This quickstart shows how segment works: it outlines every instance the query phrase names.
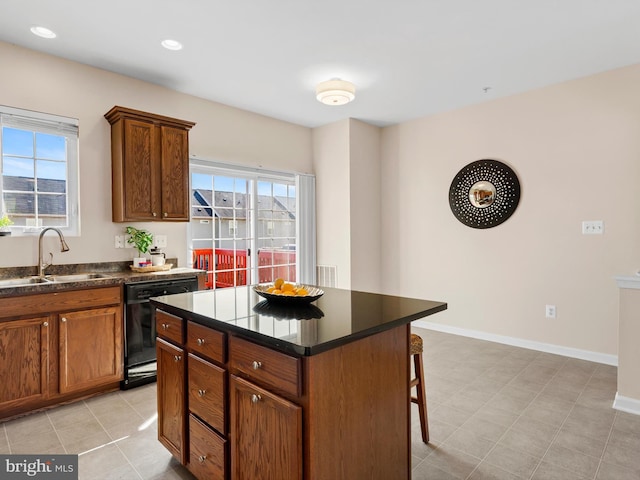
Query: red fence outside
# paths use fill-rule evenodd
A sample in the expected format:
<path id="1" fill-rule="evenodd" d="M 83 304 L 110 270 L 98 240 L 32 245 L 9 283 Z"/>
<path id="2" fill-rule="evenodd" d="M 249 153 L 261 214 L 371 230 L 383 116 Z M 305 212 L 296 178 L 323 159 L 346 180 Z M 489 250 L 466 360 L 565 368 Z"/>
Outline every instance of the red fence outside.
<path id="1" fill-rule="evenodd" d="M 193 253 L 193 268 L 209 271 L 206 276 L 205 287 L 209 289 L 246 285 L 249 275 L 247 264 L 247 250 L 221 249 L 195 249 Z M 295 273 L 296 251 L 273 249 L 262 249 L 258 251 L 259 283 L 266 283 L 271 282 L 277 278 L 282 278 L 288 281 L 295 281 Z"/>

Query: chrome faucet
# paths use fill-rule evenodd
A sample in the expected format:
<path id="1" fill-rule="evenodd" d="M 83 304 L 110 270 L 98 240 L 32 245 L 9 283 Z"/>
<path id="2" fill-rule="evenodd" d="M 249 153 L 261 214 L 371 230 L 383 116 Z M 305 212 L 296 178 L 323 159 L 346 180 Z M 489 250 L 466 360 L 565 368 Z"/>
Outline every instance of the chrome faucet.
<path id="1" fill-rule="evenodd" d="M 61 252 L 65 252 L 69 251 L 69 247 L 66 242 L 62 233 L 59 229 L 52 227 L 47 227 L 40 232 L 39 239 L 39 247 L 38 256 L 39 260 L 38 269 L 38 276 L 42 278 L 44 275 L 44 270 L 48 267 L 53 263 L 53 254 L 49 251 L 50 258 L 49 263 L 45 263 L 42 252 L 42 242 L 44 234 L 48 231 L 51 230 L 55 231 L 58 235 L 60 240 L 61 246 Z"/>

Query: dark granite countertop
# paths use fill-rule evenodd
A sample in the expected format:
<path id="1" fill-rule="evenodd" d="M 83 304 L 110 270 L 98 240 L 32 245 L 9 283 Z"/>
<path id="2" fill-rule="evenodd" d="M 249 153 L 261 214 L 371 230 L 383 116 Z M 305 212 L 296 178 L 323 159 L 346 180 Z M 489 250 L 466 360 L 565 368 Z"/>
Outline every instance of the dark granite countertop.
<path id="1" fill-rule="evenodd" d="M 102 287 L 126 283 L 190 277 L 197 275 L 205 275 L 205 271 L 191 268 L 179 267 L 174 267 L 169 270 L 154 272 L 135 272 L 130 269 L 131 262 L 109 262 L 78 264 L 55 264 L 48 267 L 45 276 L 68 275 L 83 273 L 99 273 L 106 277 L 79 281 L 52 283 L 38 283 L 13 287 L 6 287 L 0 288 L 0 298 L 22 295 L 28 295 L 53 292 L 65 290 L 83 288 Z M 37 266 L 11 267 L 0 268 L 0 279 L 8 278 L 37 276 Z M 167 259 L 167 263 L 177 265 L 177 259 Z"/>
<path id="2" fill-rule="evenodd" d="M 311 356 L 364 337 L 387 330 L 447 309 L 447 304 L 442 302 L 323 287 L 324 295 L 314 302 L 305 306 L 291 306 L 269 303 L 254 292 L 252 286 L 210 290 L 156 297 L 150 299 L 153 306 L 203 325 L 242 336 L 274 349 L 298 356 Z"/>

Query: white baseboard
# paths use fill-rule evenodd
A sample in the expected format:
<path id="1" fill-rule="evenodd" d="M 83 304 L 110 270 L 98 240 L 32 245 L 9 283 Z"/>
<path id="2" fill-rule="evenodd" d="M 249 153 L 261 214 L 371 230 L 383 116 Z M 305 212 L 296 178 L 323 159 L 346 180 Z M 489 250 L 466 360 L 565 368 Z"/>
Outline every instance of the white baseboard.
<path id="1" fill-rule="evenodd" d="M 429 322 L 422 320 L 417 320 L 412 322 L 412 326 L 447 333 L 500 343 L 564 356 L 581 359 L 608 365 L 618 366 L 618 359 L 617 355 L 606 354 L 556 345 L 499 335 L 436 323 Z"/>
<path id="2" fill-rule="evenodd" d="M 622 396 L 616 393 L 615 399 L 613 404 L 613 408 L 621 411 L 637 415 L 640 415 L 640 400 Z"/>

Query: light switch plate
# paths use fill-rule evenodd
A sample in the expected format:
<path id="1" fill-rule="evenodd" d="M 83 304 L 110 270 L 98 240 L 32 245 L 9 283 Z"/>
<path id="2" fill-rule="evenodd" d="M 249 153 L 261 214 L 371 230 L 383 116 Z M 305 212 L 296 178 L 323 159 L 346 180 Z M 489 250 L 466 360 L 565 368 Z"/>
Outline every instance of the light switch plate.
<path id="1" fill-rule="evenodd" d="M 604 234 L 604 228 L 603 221 L 582 221 L 582 234 L 591 235 L 596 234 L 594 235 Z"/>
<path id="2" fill-rule="evenodd" d="M 167 246 L 167 236 L 165 235 L 154 235 L 154 246 L 160 248 L 166 248 Z"/>

